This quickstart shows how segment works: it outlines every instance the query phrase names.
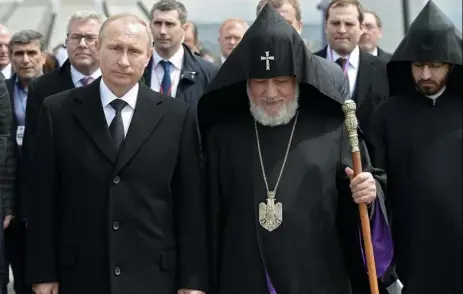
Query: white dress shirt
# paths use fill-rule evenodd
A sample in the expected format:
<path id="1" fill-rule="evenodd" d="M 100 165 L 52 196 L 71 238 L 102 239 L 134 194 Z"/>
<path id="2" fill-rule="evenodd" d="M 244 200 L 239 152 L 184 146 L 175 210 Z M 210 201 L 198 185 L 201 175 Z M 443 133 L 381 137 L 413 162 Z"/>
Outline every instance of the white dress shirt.
<path id="1" fill-rule="evenodd" d="M 371 53 L 370 54 L 374 56 L 378 56 L 379 51 L 378 53 L 378 47 L 375 47 Z"/>
<path id="2" fill-rule="evenodd" d="M 348 59 L 349 63 L 348 65 L 347 72 L 349 83 L 350 95 L 352 96 L 355 90 L 359 66 L 359 60 L 360 50 L 358 46 L 356 46 L 350 55 L 344 56 L 339 55 L 336 51 L 331 49 L 329 45 L 328 44 L 327 51 L 327 58 L 332 61 L 335 62 L 340 58 L 342 57 Z"/>
<path id="3" fill-rule="evenodd" d="M 73 83 L 77 89 L 77 87 L 79 87 L 84 86 L 81 81 L 82 78 L 87 77 L 81 73 L 71 65 L 71 76 Z M 98 79 L 101 75 L 101 73 L 100 69 L 98 69 L 90 75 L 94 80 Z"/>
<path id="4" fill-rule="evenodd" d="M 5 79 L 6 81 L 6 79 L 10 79 L 12 75 L 12 67 L 10 62 L 7 66 L 6 66 L 0 71 L 3 75 Z"/>
<path id="5" fill-rule="evenodd" d="M 183 62 L 184 52 L 183 46 L 180 46 L 180 49 L 167 61 L 171 62 L 170 70 L 171 86 L 171 92 L 169 96 L 174 97 L 176 96 L 178 86 L 181 75 L 181 71 Z M 151 89 L 157 92 L 160 92 L 160 86 L 162 82 L 164 75 L 164 71 L 163 67 L 160 63 L 163 59 L 154 49 L 153 56 L 153 66 L 151 76 Z M 168 93 L 163 93 L 166 95 Z"/>
<path id="6" fill-rule="evenodd" d="M 123 96 L 119 98 L 111 92 L 111 91 L 104 82 L 101 78 L 100 85 L 100 93 L 101 101 L 107 123 L 109 128 L 111 123 L 114 118 L 116 113 L 114 109 L 110 104 L 113 100 L 118 99 L 124 100 L 128 104 L 122 109 L 121 114 L 124 127 L 124 134 L 126 137 L 134 113 L 137 100 L 138 97 L 139 85 L 138 83 Z"/>

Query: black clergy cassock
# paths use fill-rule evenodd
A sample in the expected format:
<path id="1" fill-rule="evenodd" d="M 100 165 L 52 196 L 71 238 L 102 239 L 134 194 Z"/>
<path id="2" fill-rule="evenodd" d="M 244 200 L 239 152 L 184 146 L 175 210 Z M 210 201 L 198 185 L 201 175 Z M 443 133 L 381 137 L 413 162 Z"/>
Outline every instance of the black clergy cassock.
<path id="1" fill-rule="evenodd" d="M 397 270 L 400 279 L 404 285 L 403 294 L 462 293 L 462 151 L 461 147 L 462 115 L 462 44 L 461 33 L 457 31 L 452 23 L 434 3 L 429 2 L 411 26 L 407 35 L 397 49 L 388 65 L 390 89 L 393 96 L 380 106 L 375 116 L 373 127 L 374 140 L 373 161 L 376 166 L 384 168 L 388 176 L 387 204 L 391 219 L 391 225 L 395 246 Z M 427 97 L 417 90 L 411 72 L 411 62 L 430 63 L 443 62 L 450 63 L 452 69 L 443 93 L 437 97 Z"/>
<path id="2" fill-rule="evenodd" d="M 344 115 L 340 106 L 344 98 L 329 82 L 332 76 L 314 56 L 309 53 L 297 32 L 270 6 L 266 5 L 239 45 L 222 66 L 198 105 L 198 116 L 204 144 L 205 168 L 209 205 L 209 241 L 211 256 L 212 294 L 269 294 L 266 271 L 278 294 L 330 293 L 335 294 L 363 293 L 352 289 L 369 289 L 360 248 L 358 207 L 353 201 L 344 167 L 351 165 L 351 155 L 344 124 Z M 283 203 L 283 222 L 276 230 L 269 232 L 259 225 L 258 204 L 266 201 L 266 192 L 257 149 L 254 121 L 249 111 L 249 102 L 246 93 L 246 78 L 273 78 L 282 76 L 296 76 L 300 89 L 299 108 L 300 112 L 286 166 L 276 193 L 276 201 Z M 274 127 L 258 127 L 264 165 L 270 189 L 274 188 L 284 157 L 294 120 L 289 123 Z M 371 167 L 363 141 L 359 139 L 363 157 L 364 170 L 372 171 L 377 179 L 378 195 L 382 197 L 380 182 L 384 180 L 382 172 Z M 265 57 L 274 57 L 272 62 L 268 63 Z"/>

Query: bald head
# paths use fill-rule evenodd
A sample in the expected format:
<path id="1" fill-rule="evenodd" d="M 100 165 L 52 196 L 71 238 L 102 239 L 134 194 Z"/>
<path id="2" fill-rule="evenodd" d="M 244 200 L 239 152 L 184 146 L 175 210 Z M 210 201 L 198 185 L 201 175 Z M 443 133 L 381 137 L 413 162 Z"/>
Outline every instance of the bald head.
<path id="1" fill-rule="evenodd" d="M 246 22 L 240 19 L 228 19 L 223 22 L 220 28 L 219 35 L 219 43 L 222 56 L 226 58 L 230 55 L 233 50 L 239 43 L 243 37 L 249 26 Z"/>
<path id="2" fill-rule="evenodd" d="M 249 26 L 245 21 L 241 19 L 231 18 L 232 19 L 228 19 L 223 22 L 220 27 L 220 31 L 221 33 L 223 29 L 224 30 L 231 27 L 237 27 L 246 30 L 250 27 Z"/>
<path id="3" fill-rule="evenodd" d="M 7 66 L 10 62 L 8 54 L 8 46 L 11 39 L 11 34 L 8 28 L 4 25 L 0 24 L 0 70 Z"/>
<path id="4" fill-rule="evenodd" d="M 110 36 L 115 30 L 127 36 L 132 36 L 136 34 L 146 38 L 148 49 L 152 49 L 153 41 L 151 31 L 148 23 L 143 20 L 137 16 L 129 14 L 118 14 L 110 17 L 103 23 L 99 33 L 98 39 L 100 44 L 105 41 L 106 36 Z M 107 33 L 110 32 L 110 34 Z"/>
<path id="5" fill-rule="evenodd" d="M 9 30 L 5 25 L 1 24 L 0 25 L 0 35 L 11 35 L 10 31 Z"/>

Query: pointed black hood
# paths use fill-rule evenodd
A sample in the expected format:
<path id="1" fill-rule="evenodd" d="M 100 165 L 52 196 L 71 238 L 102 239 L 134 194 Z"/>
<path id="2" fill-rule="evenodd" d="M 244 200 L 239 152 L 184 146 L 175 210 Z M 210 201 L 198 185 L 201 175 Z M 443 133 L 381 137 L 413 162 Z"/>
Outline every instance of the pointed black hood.
<path id="1" fill-rule="evenodd" d="M 387 68 L 391 95 L 396 95 L 415 87 L 415 84 L 412 77 L 410 64 L 413 62 L 428 62 L 437 61 L 450 63 L 455 66 L 449 78 L 448 85 L 455 82 L 461 77 L 462 69 L 462 35 L 448 17 L 444 13 L 433 1 L 429 1 L 418 15 L 411 25 L 407 34 L 401 42 L 388 63 Z"/>
<path id="2" fill-rule="evenodd" d="M 266 4 L 255 21 L 247 31 L 239 44 L 229 56 L 207 88 L 198 105 L 198 118 L 201 129 L 204 131 L 204 127 L 213 125 L 231 114 L 244 111 L 249 112 L 249 102 L 246 92 L 246 80 L 253 78 L 260 78 L 264 79 L 282 76 L 295 76 L 300 85 L 300 93 L 304 86 L 314 87 L 323 95 L 340 103 L 344 102 L 341 94 L 330 84 L 331 79 L 319 62 L 307 49 L 302 38 L 294 28 L 270 5 Z"/>

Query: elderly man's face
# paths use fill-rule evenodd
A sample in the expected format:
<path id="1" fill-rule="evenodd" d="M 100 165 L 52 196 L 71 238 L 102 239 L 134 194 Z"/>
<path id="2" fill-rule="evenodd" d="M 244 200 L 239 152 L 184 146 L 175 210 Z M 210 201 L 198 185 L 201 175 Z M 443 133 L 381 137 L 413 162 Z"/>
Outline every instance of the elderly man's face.
<path id="1" fill-rule="evenodd" d="M 451 68 L 450 64 L 446 63 L 438 62 L 414 62 L 411 67 L 413 77 L 416 83 L 418 89 L 422 94 L 427 95 L 433 95 L 439 92 L 446 84 L 449 72 Z"/>
<path id="2" fill-rule="evenodd" d="M 242 39 L 247 29 L 242 24 L 235 22 L 230 22 L 221 29 L 219 33 L 219 39 L 218 39 L 220 47 L 221 52 L 224 57 L 228 57 L 231 53 L 238 45 Z"/>
<path id="3" fill-rule="evenodd" d="M 98 34 L 101 26 L 100 22 L 94 19 L 85 21 L 77 20 L 71 23 L 66 41 L 67 51 L 70 63 L 78 70 L 84 74 L 90 74 L 98 68 L 98 56 L 96 48 L 96 42 L 98 38 Z"/>
<path id="4" fill-rule="evenodd" d="M 248 79 L 247 90 L 250 101 L 250 106 L 251 112 L 257 121 L 264 125 L 268 125 L 272 126 L 277 125 L 286 124 L 293 118 L 298 106 L 297 97 L 298 99 L 298 87 L 295 77 L 289 76 L 284 76 L 268 79 Z"/>
<path id="5" fill-rule="evenodd" d="M 372 52 L 376 47 L 379 40 L 382 36 L 382 32 L 380 27 L 379 27 L 375 16 L 371 13 L 364 13 L 364 19 L 363 23 L 364 29 L 359 45 L 363 51 L 364 50 L 368 52 Z"/>

